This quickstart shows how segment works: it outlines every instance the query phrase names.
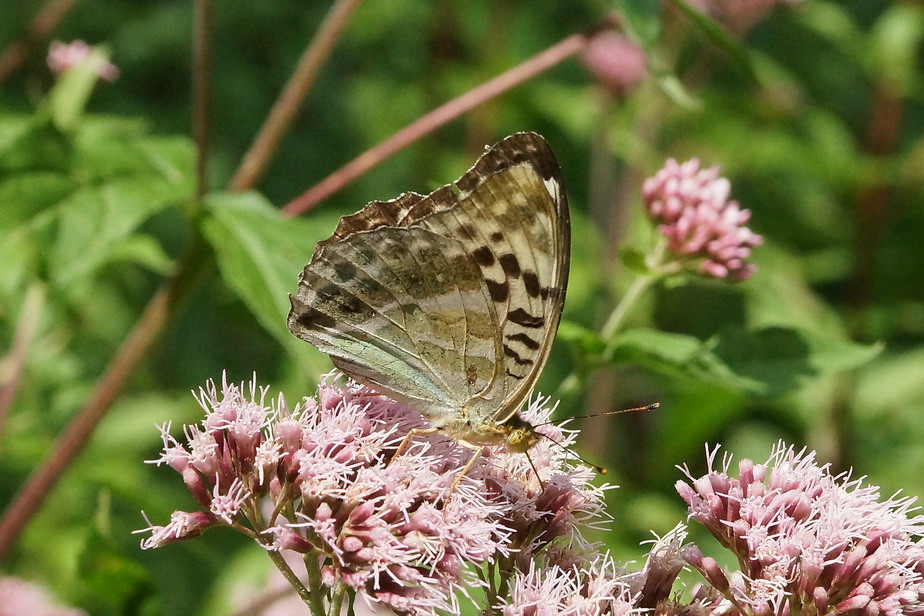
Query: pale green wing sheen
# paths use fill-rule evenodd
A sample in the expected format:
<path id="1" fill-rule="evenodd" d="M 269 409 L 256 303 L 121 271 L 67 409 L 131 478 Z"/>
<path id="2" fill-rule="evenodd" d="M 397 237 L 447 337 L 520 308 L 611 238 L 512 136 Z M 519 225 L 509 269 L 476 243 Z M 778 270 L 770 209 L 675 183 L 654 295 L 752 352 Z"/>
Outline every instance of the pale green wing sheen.
<path id="1" fill-rule="evenodd" d="M 373 202 L 356 214 L 342 219 L 333 236 L 321 243 L 303 273 L 288 319 L 290 331 L 331 356 L 335 365 L 353 378 L 418 409 L 436 425 L 444 421 L 505 422 L 527 398 L 547 358 L 560 318 L 567 281 L 570 247 L 570 224 L 557 161 L 544 139 L 533 133 L 516 133 L 492 147 L 454 186 L 448 185 L 425 197 L 411 192 L 389 202 Z"/>

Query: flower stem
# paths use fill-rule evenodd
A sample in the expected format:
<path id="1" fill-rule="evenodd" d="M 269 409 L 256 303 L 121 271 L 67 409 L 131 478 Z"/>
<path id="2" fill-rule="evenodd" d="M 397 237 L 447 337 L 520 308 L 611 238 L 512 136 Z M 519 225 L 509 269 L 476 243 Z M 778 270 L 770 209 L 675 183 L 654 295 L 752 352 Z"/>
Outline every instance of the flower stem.
<path id="1" fill-rule="evenodd" d="M 308 553 L 304 559 L 306 566 L 310 591 L 308 595 L 307 602 L 311 610 L 312 616 L 325 616 L 323 605 L 323 584 L 321 578 L 321 574 L 320 561 L 317 554 L 313 553 Z M 300 589 L 299 591 L 300 596 L 305 599 Z M 304 587 L 299 581 L 299 585 L 303 590 Z"/>
<path id="2" fill-rule="evenodd" d="M 656 278 L 650 275 L 638 275 L 612 312 L 606 321 L 601 331 L 601 337 L 606 341 L 608 347 L 613 336 L 617 333 L 630 309 L 647 289 L 652 285 Z"/>
<path id="3" fill-rule="evenodd" d="M 267 550 L 267 553 L 274 564 L 283 576 L 296 591 L 300 598 L 309 606 L 312 616 L 325 616 L 323 610 L 323 605 L 320 588 L 315 591 L 311 576 L 311 569 L 310 562 L 314 562 L 317 568 L 317 554 L 310 554 L 306 556 L 305 561 L 308 567 L 309 584 L 312 590 L 309 591 L 288 564 L 282 554 L 276 550 Z M 318 571 L 318 580 L 320 583 L 320 575 Z"/>
<path id="4" fill-rule="evenodd" d="M 328 611 L 328 616 L 340 616 L 342 608 L 342 604 L 346 593 L 347 587 L 343 582 L 339 582 L 335 588 L 333 593 L 330 607 Z"/>
<path id="5" fill-rule="evenodd" d="M 644 261 L 650 273 L 638 275 L 608 318 L 601 330 L 601 338 L 607 343 L 607 349 L 611 350 L 612 339 L 619 330 L 627 314 L 644 292 L 661 277 L 657 274 L 662 263 L 667 249 L 667 242 L 662 238 L 652 249 Z"/>
<path id="6" fill-rule="evenodd" d="M 663 276 L 664 272 L 660 270 L 666 251 L 666 242 L 660 241 L 654 247 L 645 260 L 649 273 L 639 274 L 608 317 L 601 330 L 600 338 L 604 341 L 605 350 L 600 361 L 607 361 L 615 346 L 613 339 L 623 325 L 625 318 L 641 296 L 658 280 Z M 568 398 L 580 389 L 584 374 L 575 370 L 564 379 L 556 392 L 555 396 L 558 400 Z M 597 368 L 600 364 L 590 365 L 590 372 Z"/>
<path id="7" fill-rule="evenodd" d="M 15 399 L 17 390 L 23 375 L 30 348 L 39 324 L 45 302 L 45 290 L 42 284 L 36 282 L 29 287 L 18 320 L 10 349 L 7 355 L 2 358 L 7 367 L 7 374 L 0 384 L 0 435 L 2 435 L 9 410 Z"/>

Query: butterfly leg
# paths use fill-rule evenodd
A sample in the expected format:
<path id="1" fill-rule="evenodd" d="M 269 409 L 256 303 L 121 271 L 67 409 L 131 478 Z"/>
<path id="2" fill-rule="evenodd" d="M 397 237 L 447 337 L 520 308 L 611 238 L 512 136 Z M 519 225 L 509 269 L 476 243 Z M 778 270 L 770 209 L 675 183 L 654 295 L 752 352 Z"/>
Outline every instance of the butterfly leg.
<path id="1" fill-rule="evenodd" d="M 460 482 L 467 474 L 480 457 L 482 450 L 482 446 L 470 443 L 459 439 L 457 442 L 464 447 L 472 452 L 471 456 L 452 483 L 450 487 L 449 496 L 451 496 Z M 434 434 L 441 431 L 437 428 L 413 428 L 408 432 L 389 461 L 389 465 L 405 451 L 413 437 Z"/>
<path id="2" fill-rule="evenodd" d="M 436 428 L 413 428 L 407 433 L 389 462 L 389 465 L 404 452 L 412 438 L 418 436 L 433 434 L 440 431 Z"/>
<path id="3" fill-rule="evenodd" d="M 482 452 L 482 446 L 470 443 L 459 439 L 457 442 L 464 447 L 472 451 L 472 455 L 452 483 L 450 488 L 449 497 L 453 494 L 457 486 L 480 457 Z"/>

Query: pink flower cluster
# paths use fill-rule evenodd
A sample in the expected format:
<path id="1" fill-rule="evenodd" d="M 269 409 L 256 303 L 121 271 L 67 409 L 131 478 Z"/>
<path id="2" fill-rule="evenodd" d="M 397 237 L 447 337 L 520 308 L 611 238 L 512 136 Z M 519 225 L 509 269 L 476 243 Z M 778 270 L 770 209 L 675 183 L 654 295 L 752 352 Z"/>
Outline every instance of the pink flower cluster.
<path id="1" fill-rule="evenodd" d="M 700 273 L 718 278 L 745 279 L 756 271 L 756 266 L 745 262 L 754 247 L 762 243 L 763 237 L 752 232 L 745 226 L 750 218 L 750 212 L 734 201 L 729 201 L 730 185 L 728 180 L 719 176 L 719 167 L 701 169 L 698 160 L 693 159 L 679 165 L 674 159 L 669 159 L 663 168 L 643 183 L 643 196 L 649 217 L 659 225 L 659 230 L 666 239 L 668 249 L 684 263 L 697 263 Z"/>
<path id="2" fill-rule="evenodd" d="M 57 605 L 53 603 L 45 589 L 22 579 L 13 577 L 0 577 L 0 616 L 19 616 L 23 615 L 36 616 L 85 616 L 86 612 L 74 608 Z"/>
<path id="3" fill-rule="evenodd" d="M 157 462 L 177 470 L 204 510 L 174 513 L 168 526 L 150 526 L 141 547 L 152 548 L 196 536 L 212 526 L 226 525 L 251 535 L 271 551 L 288 550 L 301 554 L 308 568 L 320 561 L 319 576 L 327 594 L 348 586 L 361 596 L 403 613 L 420 614 L 454 611 L 457 591 L 467 586 L 487 585 L 488 573 L 478 580 L 471 572 L 483 566 L 512 575 L 518 562 L 525 564 L 553 543 L 585 546 L 577 526 L 602 511 L 602 489 L 589 486 L 590 471 L 566 462 L 567 451 L 545 439 L 530 452 L 539 475 L 537 479 L 524 456 L 487 448 L 477 464 L 454 490 L 451 484 L 472 453 L 443 436 L 414 437 L 401 456 L 394 453 L 411 428 L 426 426 L 420 414 L 351 381 L 344 386 L 321 384 L 317 398 L 306 398 L 300 406 L 290 410 L 281 396 L 268 406 L 265 392 L 251 383 L 248 391 L 224 381 L 220 393 L 213 383 L 200 391 L 199 401 L 207 416 L 200 426 L 186 427 L 184 445 L 169 435 L 169 425 L 161 429 L 165 448 Z M 537 400 L 523 415 L 541 424 L 552 413 Z M 567 446 L 574 436 L 549 425 L 548 435 Z"/>
<path id="4" fill-rule="evenodd" d="M 622 571 L 608 555 L 602 555 L 588 565 L 563 566 L 556 563 L 538 568 L 534 562 L 527 571 L 517 574 L 511 586 L 509 596 L 497 606 L 504 616 L 554 616 L 566 614 L 570 616 L 600 616 L 604 615 L 623 616 L 642 613 L 636 609 L 637 596 L 633 592 L 629 581 L 632 576 Z"/>
<path id="5" fill-rule="evenodd" d="M 48 66 L 55 75 L 60 75 L 87 60 L 92 48 L 85 42 L 81 40 L 76 40 L 70 43 L 64 43 L 60 41 L 51 42 L 47 58 Z M 105 61 L 98 70 L 98 76 L 102 81 L 113 82 L 119 77 L 119 69 L 113 64 Z"/>
<path id="6" fill-rule="evenodd" d="M 640 83 L 647 73 L 647 59 L 643 49 L 625 36 L 609 31 L 605 31 L 593 36 L 589 41 L 582 55 L 581 62 L 598 82 L 609 90 L 614 96 L 624 94 L 632 90 Z"/>
<path id="7" fill-rule="evenodd" d="M 924 615 L 924 516 L 911 516 L 913 499 L 894 497 L 881 502 L 876 486 L 864 486 L 861 479 L 851 479 L 848 474 L 832 476 L 827 466 L 815 464 L 814 453 L 798 452 L 779 443 L 765 465 L 742 459 L 738 478 L 728 476 L 730 460 L 726 458 L 721 468 L 695 479 L 687 472 L 692 485 L 678 481 L 677 490 L 688 504 L 690 518 L 704 525 L 721 544 L 736 555 L 741 570 L 729 573 L 693 545 L 684 550 L 685 559 L 704 576 L 708 583 L 694 594 L 699 604 L 708 614 L 769 614 L 784 616 L 791 614 L 884 615 Z M 710 469 L 714 466 L 716 450 L 709 455 Z"/>

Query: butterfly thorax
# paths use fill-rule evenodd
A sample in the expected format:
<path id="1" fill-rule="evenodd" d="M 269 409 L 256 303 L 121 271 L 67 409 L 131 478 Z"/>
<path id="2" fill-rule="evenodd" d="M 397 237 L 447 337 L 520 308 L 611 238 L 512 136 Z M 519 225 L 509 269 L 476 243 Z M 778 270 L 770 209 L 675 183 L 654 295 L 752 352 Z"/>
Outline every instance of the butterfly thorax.
<path id="1" fill-rule="evenodd" d="M 475 445 L 504 445 L 509 451 L 521 453 L 526 451 L 533 447 L 542 437 L 531 423 L 525 420 L 516 413 L 508 419 L 501 423 L 487 421 L 483 422 L 448 422 L 438 427 L 440 431 L 457 440 L 466 442 Z"/>

